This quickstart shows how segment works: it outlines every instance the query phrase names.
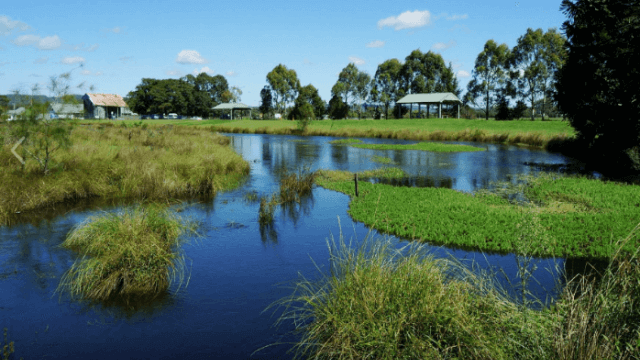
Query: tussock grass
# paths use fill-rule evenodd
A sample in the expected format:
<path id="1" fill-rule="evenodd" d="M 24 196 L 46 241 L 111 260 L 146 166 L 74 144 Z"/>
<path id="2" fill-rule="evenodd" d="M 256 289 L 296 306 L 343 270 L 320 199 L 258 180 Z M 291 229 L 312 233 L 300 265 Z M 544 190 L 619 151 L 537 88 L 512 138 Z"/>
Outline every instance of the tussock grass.
<path id="1" fill-rule="evenodd" d="M 57 291 L 67 291 L 71 296 L 91 300 L 106 300 L 116 296 L 122 297 L 135 296 L 156 296 L 166 290 L 174 281 L 183 282 L 185 270 L 184 257 L 177 251 L 185 235 L 195 233 L 194 224 L 185 224 L 164 206 L 152 204 L 139 206 L 117 213 L 108 213 L 98 216 L 91 217 L 73 229 L 61 246 L 81 253 L 82 257 L 74 263 L 62 278 Z"/>
<path id="2" fill-rule="evenodd" d="M 406 238 L 477 250 L 506 253 L 511 252 L 539 256 L 551 256 L 608 258 L 616 251 L 616 240 L 625 236 L 640 220 L 640 187 L 613 182 L 606 182 L 578 177 L 553 177 L 549 175 L 532 178 L 522 187 L 525 197 L 530 200 L 525 205 L 488 192 L 467 194 L 444 188 L 395 187 L 390 185 L 361 182 L 359 186 L 360 196 L 354 197 L 353 173 L 344 172 L 322 171 L 317 184 L 352 196 L 349 213 L 353 218 L 379 230 Z M 640 244 L 640 234 L 636 234 L 621 248 L 624 253 L 632 253 Z"/>
<path id="3" fill-rule="evenodd" d="M 378 150 L 416 150 L 438 152 L 460 152 L 479 151 L 483 151 L 487 149 L 465 145 L 447 144 L 428 142 L 423 142 L 415 144 L 350 144 L 350 146 L 358 148 Z"/>
<path id="4" fill-rule="evenodd" d="M 276 302 L 266 309 L 285 308 L 276 324 L 293 321 L 302 339 L 294 345 L 295 358 L 336 359 L 543 359 L 552 354 L 553 323 L 557 323 L 558 316 L 549 311 L 541 312 L 519 307 L 507 300 L 491 277 L 471 271 L 460 263 L 450 259 L 435 258 L 421 245 L 415 242 L 396 251 L 388 237 L 375 239 L 368 235 L 357 248 L 345 243 L 341 233 L 338 242 L 332 237 L 327 242 L 330 254 L 330 273 L 321 272 L 321 280 L 312 282 L 301 276 L 294 286 L 292 295 Z"/>
<path id="5" fill-rule="evenodd" d="M 350 138 L 357 137 L 366 137 L 423 141 L 429 140 L 436 141 L 471 141 L 514 144 L 522 144 L 544 148 L 551 142 L 555 148 L 562 147 L 562 143 L 569 142 L 574 138 L 575 132 L 567 122 L 553 121 L 544 122 L 538 121 L 507 121 L 451 119 L 400 119 L 398 120 L 334 120 L 312 121 L 302 135 L 315 136 L 334 136 Z M 243 120 L 230 123 L 216 122 L 210 122 L 216 129 L 222 132 L 243 133 L 279 134 L 291 134 L 295 132 L 296 126 L 293 122 L 265 120 L 261 121 Z"/>
<path id="6" fill-rule="evenodd" d="M 311 172 L 308 168 L 301 168 L 296 172 L 285 172 L 280 180 L 280 198 L 282 202 L 293 202 L 291 201 L 299 202 L 301 197 L 310 194 L 317 175 L 315 172 Z"/>
<path id="7" fill-rule="evenodd" d="M 338 140 L 334 140 L 329 142 L 329 143 L 334 144 L 349 144 L 362 143 L 362 141 L 358 139 L 340 139 Z"/>
<path id="8" fill-rule="evenodd" d="M 10 151 L 15 139 L 6 138 L 0 156 L 0 224 L 6 224 L 12 221 L 14 213 L 30 211 L 64 202 L 93 197 L 108 199 L 143 199 L 160 200 L 186 196 L 210 196 L 219 191 L 237 186 L 249 170 L 249 165 L 227 145 L 231 140 L 214 132 L 209 128 L 176 126 L 123 127 L 108 123 L 92 126 L 74 126 L 71 136 L 74 145 L 67 151 L 57 151 L 54 155 L 54 161 L 61 165 L 48 176 L 40 174 L 34 161 L 28 162 L 24 172 L 20 170 L 20 164 Z M 7 129 L 0 126 L 0 133 Z"/>

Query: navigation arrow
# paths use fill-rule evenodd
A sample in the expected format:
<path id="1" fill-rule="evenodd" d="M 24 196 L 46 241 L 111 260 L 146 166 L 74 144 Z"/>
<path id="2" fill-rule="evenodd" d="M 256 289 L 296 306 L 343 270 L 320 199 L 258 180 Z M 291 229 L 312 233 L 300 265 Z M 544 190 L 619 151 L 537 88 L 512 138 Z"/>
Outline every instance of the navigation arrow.
<path id="1" fill-rule="evenodd" d="M 18 160 L 24 165 L 25 163 L 22 157 L 18 155 L 15 151 L 18 146 L 24 141 L 25 137 L 22 137 L 14 146 L 11 150 L 11 151 Z"/>

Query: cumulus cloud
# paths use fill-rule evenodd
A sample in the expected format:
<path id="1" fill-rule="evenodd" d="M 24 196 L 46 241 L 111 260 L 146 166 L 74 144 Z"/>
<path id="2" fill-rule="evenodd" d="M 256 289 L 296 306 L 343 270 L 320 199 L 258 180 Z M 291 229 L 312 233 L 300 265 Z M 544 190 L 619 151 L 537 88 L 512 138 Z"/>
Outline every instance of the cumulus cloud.
<path id="1" fill-rule="evenodd" d="M 201 73 L 206 73 L 210 75 L 211 75 L 215 72 L 208 67 L 206 65 L 199 70 L 197 68 L 191 73 L 195 76 L 196 76 Z"/>
<path id="2" fill-rule="evenodd" d="M 53 50 L 59 48 L 62 44 L 61 39 L 56 35 L 42 38 L 37 35 L 23 35 L 16 38 L 13 43 L 18 46 L 33 46 L 41 50 Z"/>
<path id="3" fill-rule="evenodd" d="M 453 40 L 451 40 L 447 43 L 445 43 L 439 42 L 433 45 L 431 49 L 434 50 L 445 50 L 456 45 L 457 43 Z"/>
<path id="4" fill-rule="evenodd" d="M 384 46 L 385 44 L 385 42 L 384 41 L 376 40 L 377 41 L 373 41 L 367 44 L 366 43 L 366 47 L 371 48 L 379 48 Z"/>
<path id="5" fill-rule="evenodd" d="M 91 75 L 91 71 L 89 70 L 85 70 L 87 69 L 81 71 L 82 76 L 83 75 Z"/>
<path id="6" fill-rule="evenodd" d="M 34 62 L 34 64 L 43 64 L 47 63 L 48 59 L 48 57 L 41 57 L 37 59 Z"/>
<path id="7" fill-rule="evenodd" d="M 8 17 L 3 15 L 4 16 L 0 16 L 0 34 L 5 36 L 11 34 L 15 30 L 20 31 L 24 31 L 30 29 L 30 26 L 25 23 L 16 20 L 12 20 Z"/>
<path id="8" fill-rule="evenodd" d="M 203 64 L 208 62 L 207 60 L 200 55 L 198 51 L 192 50 L 182 50 L 178 55 L 176 59 L 176 62 L 182 64 Z"/>
<path id="9" fill-rule="evenodd" d="M 397 16 L 393 16 L 383 19 L 379 20 L 377 24 L 378 28 L 381 29 L 384 27 L 392 27 L 396 30 L 400 30 L 408 28 L 415 28 L 425 26 L 429 24 L 431 20 L 431 16 L 430 12 L 426 10 L 422 11 L 415 10 L 414 12 L 408 11 L 404 12 Z"/>
<path id="10" fill-rule="evenodd" d="M 469 72 L 463 70 L 459 70 L 456 74 L 456 76 L 462 78 L 466 77 L 470 77 L 471 76 Z"/>
<path id="11" fill-rule="evenodd" d="M 361 65 L 365 64 L 365 60 L 362 59 L 357 57 L 351 56 L 349 57 L 349 61 L 355 64 L 356 65 Z"/>
<path id="12" fill-rule="evenodd" d="M 237 74 L 233 71 L 227 71 L 226 74 L 227 76 L 232 77 L 236 76 Z"/>
<path id="13" fill-rule="evenodd" d="M 61 63 L 70 65 L 72 64 L 83 63 L 85 62 L 85 58 L 77 56 L 75 57 L 66 57 L 61 60 Z"/>

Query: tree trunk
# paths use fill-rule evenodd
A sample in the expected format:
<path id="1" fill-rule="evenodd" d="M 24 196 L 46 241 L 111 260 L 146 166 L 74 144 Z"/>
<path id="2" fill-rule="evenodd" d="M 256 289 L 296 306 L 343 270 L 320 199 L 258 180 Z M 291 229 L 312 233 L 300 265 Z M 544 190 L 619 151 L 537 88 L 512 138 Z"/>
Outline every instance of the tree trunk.
<path id="1" fill-rule="evenodd" d="M 486 98 L 486 110 L 485 119 L 488 120 L 489 118 L 489 111 L 490 103 L 489 92 L 487 89 Z"/>

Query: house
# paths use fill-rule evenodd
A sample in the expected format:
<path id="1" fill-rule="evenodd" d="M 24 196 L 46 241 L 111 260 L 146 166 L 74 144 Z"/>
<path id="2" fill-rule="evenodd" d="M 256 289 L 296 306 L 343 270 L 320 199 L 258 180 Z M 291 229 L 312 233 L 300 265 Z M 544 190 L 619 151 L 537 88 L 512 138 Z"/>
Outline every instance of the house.
<path id="1" fill-rule="evenodd" d="M 7 111 L 8 119 L 6 120 L 10 121 L 15 120 L 19 117 L 23 115 L 25 112 L 26 111 L 24 107 L 19 107 L 18 109 L 12 110 Z"/>
<path id="2" fill-rule="evenodd" d="M 84 118 L 84 104 L 51 104 L 49 107 L 49 118 L 66 118 L 70 119 L 77 118 Z"/>
<path id="3" fill-rule="evenodd" d="M 115 118 L 121 117 L 125 113 L 129 112 L 127 104 L 121 96 L 116 94 L 91 94 L 87 93 L 82 97 L 87 117 L 96 119 Z"/>

